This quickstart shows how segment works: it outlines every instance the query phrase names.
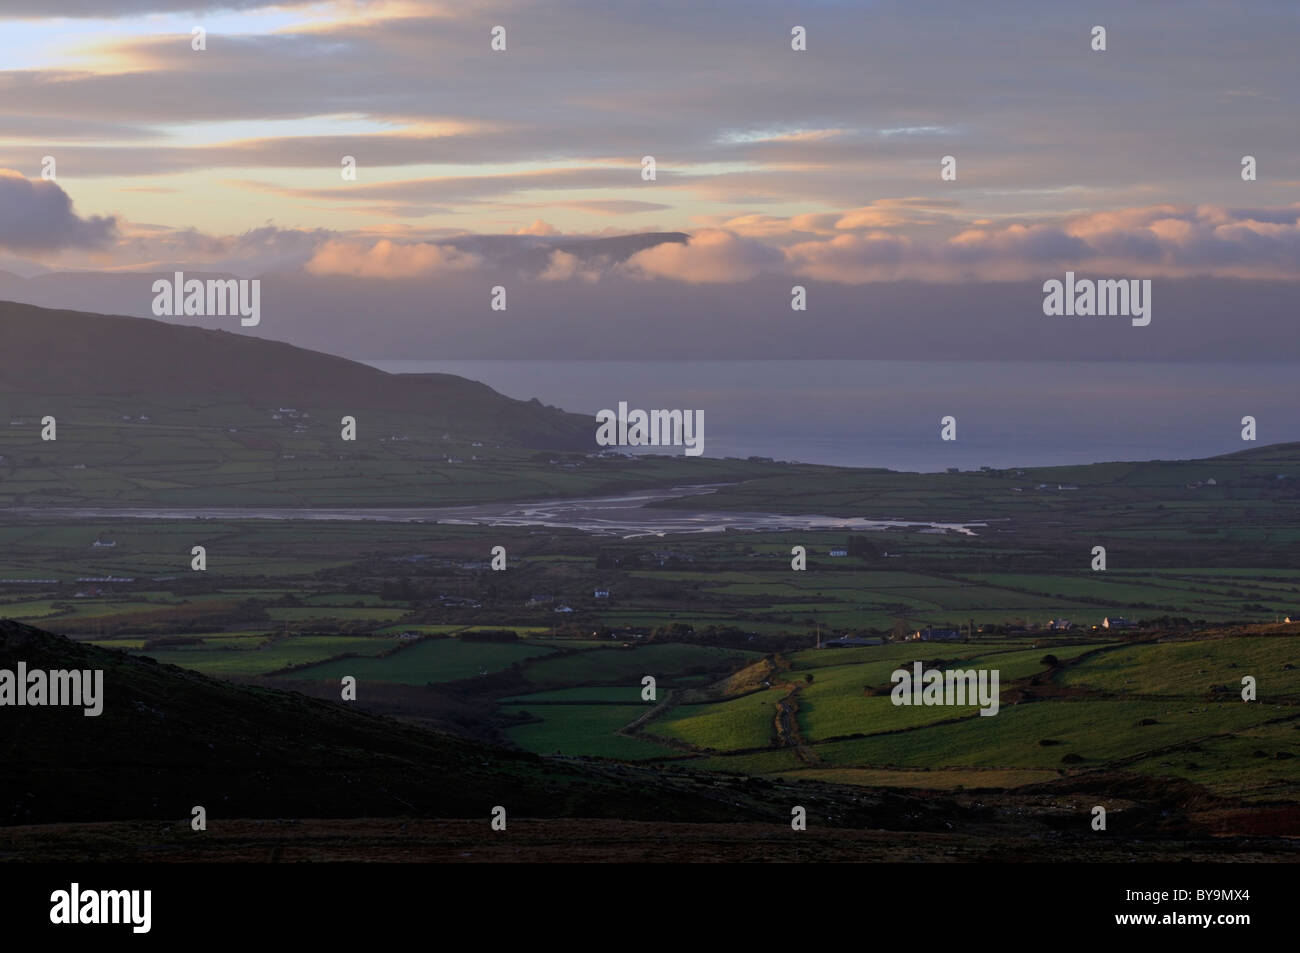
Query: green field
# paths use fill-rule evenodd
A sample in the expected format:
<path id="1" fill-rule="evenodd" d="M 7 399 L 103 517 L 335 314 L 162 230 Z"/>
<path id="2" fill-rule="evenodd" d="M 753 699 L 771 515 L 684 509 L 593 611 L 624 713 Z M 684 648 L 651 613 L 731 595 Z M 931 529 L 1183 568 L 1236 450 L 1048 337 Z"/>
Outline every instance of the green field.
<path id="1" fill-rule="evenodd" d="M 312 408 L 310 419 L 274 420 L 266 409 L 213 401 L 179 409 L 172 400 L 15 397 L 11 417 L 58 413 L 61 439 L 41 443 L 32 428 L 0 427 L 0 616 L 214 675 L 252 680 L 288 669 L 305 692 L 336 696 L 338 678 L 421 689 L 387 693 L 428 707 L 398 714 L 477 731 L 540 754 L 669 760 L 696 769 L 946 791 L 1010 788 L 1091 771 L 1185 779 L 1234 798 L 1299 798 L 1300 626 L 1278 623 L 1300 605 L 1300 445 L 1265 447 L 1211 459 L 922 474 L 728 460 L 604 459 L 482 440 L 420 414 L 368 415 L 358 446 L 339 453 L 334 408 Z M 721 485 L 710 496 L 662 503 L 677 514 L 695 509 L 972 522 L 973 533 L 935 533 L 921 526 L 655 535 L 592 534 L 565 527 L 369 521 L 55 517 L 52 508 L 78 506 L 435 505 L 609 494 L 697 482 Z M 891 672 L 920 659 L 932 667 L 997 670 L 1004 703 L 995 717 L 980 717 L 975 706 L 894 706 L 888 694 Z M 640 699 L 643 677 L 657 678 L 660 707 L 631 737 L 620 732 L 653 707 Z M 901 641 L 925 626 L 963 630 L 962 642 Z M 843 635 L 891 642 L 858 648 L 813 648 Z M 1119 615 L 1144 623 L 1134 630 L 1097 629 L 1103 618 Z M 483 630 L 514 630 L 519 641 L 469 641 Z M 507 572 L 485 566 L 494 545 L 510 552 Z M 190 548 L 207 547 L 208 571 L 190 570 Z M 1092 546 L 1107 547 L 1108 569 L 1090 569 Z M 793 545 L 807 546 L 807 570 L 790 568 Z M 1240 700 L 1241 680 L 1257 679 L 1258 702 Z M 1059 617 L 1074 623 L 1068 631 L 1045 627 Z M 402 632 L 451 638 L 400 640 Z"/>
<path id="2" fill-rule="evenodd" d="M 776 741 L 774 719 L 776 702 L 786 694 L 785 689 L 773 688 L 726 701 L 695 705 L 683 705 L 672 709 L 668 715 L 654 720 L 645 729 L 647 733 L 684 742 L 702 749 L 725 751 L 766 747 Z"/>
<path id="3" fill-rule="evenodd" d="M 304 664 L 342 654 L 371 655 L 393 648 L 396 643 L 393 639 L 378 637 L 293 636 L 267 643 L 264 639 L 250 638 L 241 644 L 241 640 L 215 640 L 198 647 L 155 649 L 138 653 L 152 658 L 159 662 L 194 669 L 205 674 L 225 676 L 246 676 L 266 674 L 288 666 Z M 237 643 L 236 647 L 223 647 L 232 641 Z"/>
<path id="4" fill-rule="evenodd" d="M 1149 695 L 1204 696 L 1218 686 L 1226 686 L 1234 697 L 1240 694 L 1243 676 L 1250 675 L 1256 678 L 1259 701 L 1300 695 L 1300 649 L 1294 636 L 1269 637 L 1224 639 L 1142 645 L 1113 649 L 1063 673 L 1058 680 L 1065 686 L 1084 686 L 1110 692 Z"/>
<path id="5" fill-rule="evenodd" d="M 710 671 L 725 672 L 745 662 L 759 657 L 758 653 L 687 644 L 655 644 L 626 649 L 609 648 L 558 657 L 528 666 L 524 673 L 528 680 L 539 687 L 592 684 L 607 685 L 620 682 L 640 686 L 642 677 L 649 675 L 657 679 Z"/>
<path id="6" fill-rule="evenodd" d="M 639 682 L 635 685 L 621 686 L 586 686 L 545 691 L 500 699 L 503 704 L 511 703 L 528 704 L 590 702 L 601 702 L 635 704 L 643 707 L 647 704 L 640 698 L 643 689 Z"/>
<path id="7" fill-rule="evenodd" d="M 635 760 L 675 755 L 680 753 L 648 740 L 620 735 L 615 733 L 636 718 L 639 712 L 628 706 L 592 705 L 552 705 L 532 709 L 510 706 L 505 709 L 506 714 L 513 715 L 526 711 L 543 719 L 540 723 L 519 725 L 508 729 L 512 741 L 524 748 L 541 753 L 574 755 Z"/>
<path id="8" fill-rule="evenodd" d="M 325 663 L 293 672 L 291 677 L 305 679 L 338 679 L 344 676 L 354 676 L 359 682 L 372 681 L 416 685 L 453 681 L 504 669 L 518 662 L 548 654 L 548 650 L 523 643 L 477 643 L 452 638 L 424 640 L 383 658 L 369 659 L 348 659 Z"/>
<path id="9" fill-rule="evenodd" d="M 1274 706 L 1223 703 L 1181 704 L 1174 702 L 1108 700 L 1026 704 L 1003 707 L 996 717 L 971 716 L 957 722 L 920 727 L 915 730 L 817 745 L 816 752 L 830 766 L 969 767 L 1014 768 L 1058 768 L 1069 763 L 1062 760 L 1066 755 L 1078 755 L 1082 764 L 1095 766 L 1156 749 L 1253 726 L 1285 713 Z M 1155 723 L 1143 726 L 1138 724 L 1146 719 Z M 950 711 L 941 707 L 921 710 Z"/>

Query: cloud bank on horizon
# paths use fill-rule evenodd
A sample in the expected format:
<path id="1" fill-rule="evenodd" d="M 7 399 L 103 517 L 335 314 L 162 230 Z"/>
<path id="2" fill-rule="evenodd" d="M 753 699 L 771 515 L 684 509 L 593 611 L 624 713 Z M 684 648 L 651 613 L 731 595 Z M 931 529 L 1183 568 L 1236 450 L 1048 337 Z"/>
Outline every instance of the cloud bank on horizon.
<path id="1" fill-rule="evenodd" d="M 628 285 L 736 286 L 777 278 L 851 286 L 883 282 L 1040 282 L 1069 270 L 1183 280 L 1243 280 L 1242 309 L 1251 310 L 1251 283 L 1287 284 L 1300 277 L 1300 165 L 1294 76 L 1295 8 L 1283 0 L 1262 0 L 1245 11 L 1210 0 L 1095 3 L 1081 11 L 1022 0 L 989 3 L 807 2 L 612 4 L 575 0 L 458 4 L 428 0 L 329 0 L 317 3 L 179 0 L 14 0 L 0 18 L 0 270 L 129 272 L 165 268 L 421 283 L 516 277 L 579 295 L 583 307 L 613 307 Z M 615 246 L 578 242 L 660 232 L 685 235 Z M 1107 25 L 1107 51 L 1089 49 L 1092 25 Z M 807 51 L 790 50 L 795 23 L 807 28 Z M 505 26 L 507 50 L 492 51 L 490 30 Z M 941 157 L 956 157 L 956 179 L 940 179 Z M 1254 182 L 1240 175 L 1244 155 L 1259 163 Z M 642 156 L 655 156 L 655 180 L 642 178 Z M 205 29 L 205 50 L 193 49 L 194 27 Z M 346 156 L 355 158 L 355 179 L 340 174 Z M 58 175 L 41 178 L 51 157 Z"/>

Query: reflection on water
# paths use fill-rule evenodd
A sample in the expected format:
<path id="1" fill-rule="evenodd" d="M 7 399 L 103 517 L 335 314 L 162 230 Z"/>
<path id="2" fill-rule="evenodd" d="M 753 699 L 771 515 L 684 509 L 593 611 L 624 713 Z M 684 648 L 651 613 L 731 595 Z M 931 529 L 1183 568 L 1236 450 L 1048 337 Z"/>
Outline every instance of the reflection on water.
<path id="1" fill-rule="evenodd" d="M 716 488 L 703 485 L 593 498 L 494 503 L 455 507 L 337 508 L 236 507 L 38 507 L 13 507 L 7 512 L 12 516 L 58 519 L 249 519 L 405 522 L 422 521 L 456 525 L 533 526 L 574 529 L 597 534 L 630 538 L 673 534 L 721 532 L 727 530 L 862 530 L 915 525 L 932 532 L 952 531 L 972 535 L 980 523 L 935 523 L 863 517 L 848 517 L 655 508 L 647 505 L 661 500 L 706 494 Z"/>

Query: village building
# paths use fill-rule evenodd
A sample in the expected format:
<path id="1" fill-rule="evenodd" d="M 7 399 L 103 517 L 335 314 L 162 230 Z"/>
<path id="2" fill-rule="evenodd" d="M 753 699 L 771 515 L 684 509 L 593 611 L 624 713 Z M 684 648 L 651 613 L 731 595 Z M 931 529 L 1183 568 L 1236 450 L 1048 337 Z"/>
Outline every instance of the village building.
<path id="1" fill-rule="evenodd" d="M 918 630 L 912 634 L 911 640 L 920 641 L 960 641 L 962 638 L 960 631 L 953 629 L 938 629 L 931 627 L 927 627 L 926 629 Z"/>

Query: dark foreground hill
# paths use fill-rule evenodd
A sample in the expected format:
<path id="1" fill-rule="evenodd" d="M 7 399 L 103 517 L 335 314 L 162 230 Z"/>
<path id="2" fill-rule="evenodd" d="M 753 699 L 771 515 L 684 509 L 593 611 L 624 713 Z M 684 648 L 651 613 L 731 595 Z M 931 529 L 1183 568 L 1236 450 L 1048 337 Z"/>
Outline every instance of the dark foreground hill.
<path id="1" fill-rule="evenodd" d="M 429 731 L 300 694 L 232 685 L 187 670 L 64 639 L 18 623 L 0 620 L 0 669 L 103 669 L 104 712 L 87 718 L 80 708 L 0 706 L 0 859 L 341 860 L 805 860 L 1280 859 L 1294 848 L 1268 812 L 1219 801 L 1188 782 L 1105 773 L 1006 795 L 988 790 L 950 797 L 776 779 L 731 777 L 623 764 L 549 760 Z M 1087 808 L 1103 795 L 1116 808 L 1107 837 L 1094 836 L 1086 824 Z M 508 811 L 510 838 L 491 831 L 488 818 L 497 804 Z M 194 805 L 206 808 L 209 829 L 197 839 L 187 823 Z M 790 830 L 791 805 L 807 808 L 807 834 Z M 1242 817 L 1257 821 L 1243 836 Z"/>
<path id="2" fill-rule="evenodd" d="M 232 685 L 180 668 L 76 642 L 13 622 L 0 621 L 0 669 L 16 670 L 19 660 L 30 670 L 103 669 L 104 699 L 102 714 L 86 718 L 81 708 L 0 706 L 0 824 L 188 818 L 193 805 L 203 805 L 211 817 L 459 817 L 487 819 L 496 804 L 522 816 L 652 817 L 689 820 L 754 820 L 765 812 L 709 793 L 678 789 L 670 782 L 657 785 L 652 774 L 633 779 L 455 738 L 298 694 Z"/>
<path id="3" fill-rule="evenodd" d="M 0 338 L 4 343 L 4 359 L 0 364 L 0 394 L 49 394 L 96 397 L 144 395 L 153 398 L 216 398 L 257 405 L 324 406 L 425 414 L 452 424 L 460 432 L 507 440 L 521 446 L 554 449 L 588 449 L 594 447 L 594 427 L 590 417 L 505 397 L 483 384 L 448 374 L 390 374 L 354 361 L 240 333 L 183 326 L 150 319 L 45 309 L 11 302 L 0 302 Z"/>

